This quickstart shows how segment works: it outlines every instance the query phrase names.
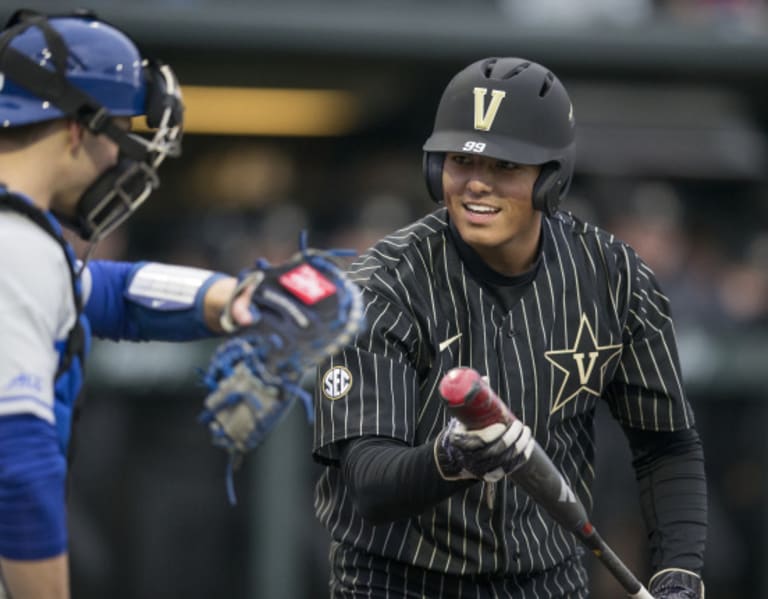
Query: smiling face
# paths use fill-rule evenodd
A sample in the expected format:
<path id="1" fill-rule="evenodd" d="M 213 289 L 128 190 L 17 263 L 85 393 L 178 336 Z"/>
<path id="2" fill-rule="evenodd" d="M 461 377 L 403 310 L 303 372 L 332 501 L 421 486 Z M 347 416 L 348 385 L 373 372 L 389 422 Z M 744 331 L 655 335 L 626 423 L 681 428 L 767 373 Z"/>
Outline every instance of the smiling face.
<path id="1" fill-rule="evenodd" d="M 448 152 L 446 156 L 443 171 L 444 201 L 451 218 L 463 240 L 478 253 L 492 269 L 509 276 L 525 272 L 534 261 L 539 243 L 542 213 L 533 208 L 532 195 L 533 187 L 540 171 L 539 165 L 523 165 L 471 154 Z"/>

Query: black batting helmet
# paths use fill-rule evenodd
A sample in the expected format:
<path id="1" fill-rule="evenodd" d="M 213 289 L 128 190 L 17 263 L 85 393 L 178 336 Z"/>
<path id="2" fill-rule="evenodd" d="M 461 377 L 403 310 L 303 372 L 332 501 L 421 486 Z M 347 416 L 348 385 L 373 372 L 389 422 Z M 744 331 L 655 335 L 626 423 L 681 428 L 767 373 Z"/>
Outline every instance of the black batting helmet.
<path id="1" fill-rule="evenodd" d="M 424 172 L 429 193 L 436 202 L 443 201 L 442 171 L 445 152 L 466 152 L 521 164 L 542 165 L 542 169 L 534 187 L 533 200 L 535 208 L 553 215 L 567 190 L 574 170 L 574 122 L 572 105 L 567 92 L 555 75 L 539 64 L 520 58 L 502 58 L 488 58 L 475 62 L 454 76 L 445 89 L 438 107 L 433 132 L 424 145 Z"/>

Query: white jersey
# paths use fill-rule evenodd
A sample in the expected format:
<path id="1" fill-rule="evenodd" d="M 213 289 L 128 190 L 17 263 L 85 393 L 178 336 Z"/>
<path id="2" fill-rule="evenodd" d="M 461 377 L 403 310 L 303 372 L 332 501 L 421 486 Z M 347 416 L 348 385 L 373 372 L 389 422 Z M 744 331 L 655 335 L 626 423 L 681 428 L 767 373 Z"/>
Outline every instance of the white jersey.
<path id="1" fill-rule="evenodd" d="M 54 400 L 53 384 L 58 365 L 59 355 L 55 347 L 56 342 L 64 343 L 75 321 L 76 315 L 69 266 L 59 244 L 47 233 L 25 216 L 11 211 L 0 211 L 0 416 L 31 413 L 53 424 L 54 420 L 53 404 Z"/>

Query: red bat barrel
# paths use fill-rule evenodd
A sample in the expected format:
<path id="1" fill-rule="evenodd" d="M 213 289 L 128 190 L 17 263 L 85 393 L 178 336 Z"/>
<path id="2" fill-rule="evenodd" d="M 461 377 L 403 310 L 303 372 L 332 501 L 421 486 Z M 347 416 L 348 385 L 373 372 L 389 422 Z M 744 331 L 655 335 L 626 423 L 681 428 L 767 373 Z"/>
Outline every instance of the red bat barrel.
<path id="1" fill-rule="evenodd" d="M 439 385 L 439 392 L 447 404 L 449 411 L 470 430 L 482 429 L 492 424 L 499 423 L 511 424 L 515 420 L 515 416 L 490 388 L 477 371 L 467 367 L 458 367 L 451 370 L 444 376 Z"/>

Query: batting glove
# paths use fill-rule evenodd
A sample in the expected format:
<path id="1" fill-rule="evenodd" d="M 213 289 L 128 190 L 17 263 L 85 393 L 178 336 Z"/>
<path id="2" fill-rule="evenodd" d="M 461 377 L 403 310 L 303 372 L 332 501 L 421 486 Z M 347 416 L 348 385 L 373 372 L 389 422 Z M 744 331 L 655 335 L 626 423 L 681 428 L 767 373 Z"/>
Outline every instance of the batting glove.
<path id="1" fill-rule="evenodd" d="M 687 570 L 674 568 L 669 568 L 660 571 L 653 575 L 649 582 L 649 591 L 655 599 L 704 599 L 705 595 L 704 584 L 700 577 L 694 573 Z"/>
<path id="2" fill-rule="evenodd" d="M 522 465 L 533 451 L 534 441 L 529 427 L 516 420 L 511 424 L 496 423 L 482 429 L 468 430 L 457 418 L 452 418 L 435 440 L 434 449 L 435 462 L 440 475 L 447 480 L 477 479 L 489 482 L 496 482 Z"/>

